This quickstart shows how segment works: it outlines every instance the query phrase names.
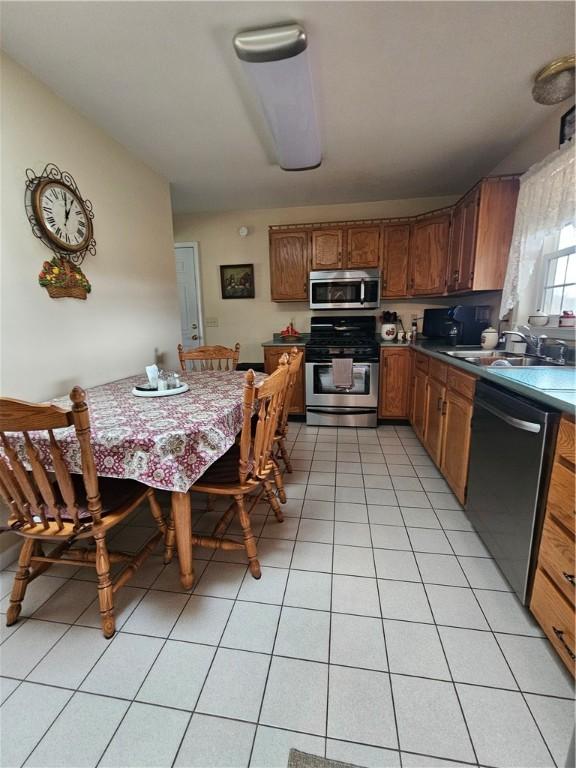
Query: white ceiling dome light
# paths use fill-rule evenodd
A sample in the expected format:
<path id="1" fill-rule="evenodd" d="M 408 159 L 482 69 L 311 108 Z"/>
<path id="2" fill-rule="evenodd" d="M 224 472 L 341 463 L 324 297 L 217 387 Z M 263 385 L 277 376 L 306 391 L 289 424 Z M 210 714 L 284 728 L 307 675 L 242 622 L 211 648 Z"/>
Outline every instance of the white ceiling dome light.
<path id="1" fill-rule="evenodd" d="M 321 164 L 322 156 L 308 52 L 308 40 L 304 30 L 298 23 L 270 28 L 252 30 L 239 33 L 234 37 L 235 50 L 258 95 L 275 144 L 279 164 L 283 170 L 304 170 L 316 168 Z"/>

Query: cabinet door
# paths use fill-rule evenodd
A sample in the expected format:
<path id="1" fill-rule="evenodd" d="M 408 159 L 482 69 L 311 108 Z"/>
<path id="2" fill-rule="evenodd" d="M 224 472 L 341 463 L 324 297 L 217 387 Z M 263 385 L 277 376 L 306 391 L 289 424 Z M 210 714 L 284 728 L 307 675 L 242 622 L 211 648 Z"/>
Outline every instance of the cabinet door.
<path id="1" fill-rule="evenodd" d="M 378 268 L 380 263 L 380 226 L 373 226 L 371 227 L 352 227 L 347 229 L 346 256 L 346 267 L 350 269 L 367 268 Z"/>
<path id="2" fill-rule="evenodd" d="M 410 241 L 411 282 L 410 291 L 411 295 L 443 295 L 446 285 L 446 276 L 450 222 L 450 215 L 442 215 L 416 222 L 412 226 Z"/>
<path id="3" fill-rule="evenodd" d="M 423 441 L 426 421 L 427 383 L 427 375 L 416 369 L 414 380 L 412 408 L 412 416 L 411 420 L 413 428 L 418 437 Z"/>
<path id="4" fill-rule="evenodd" d="M 447 289 L 448 293 L 456 291 L 460 277 L 462 246 L 462 239 L 464 220 L 464 206 L 458 203 L 453 212 L 450 236 L 449 253 L 447 273 Z"/>
<path id="5" fill-rule="evenodd" d="M 426 424 L 424 434 L 424 444 L 436 464 L 440 465 L 443 430 L 443 409 L 446 389 L 445 385 L 429 377 L 427 382 L 426 399 Z"/>
<path id="6" fill-rule="evenodd" d="M 382 297 L 403 297 L 407 295 L 408 279 L 409 247 L 410 225 L 395 225 L 383 228 L 383 256 L 382 279 Z"/>
<path id="7" fill-rule="evenodd" d="M 324 270 L 337 269 L 342 267 L 342 253 L 343 231 L 340 229 L 332 230 L 317 230 L 312 232 L 312 270 Z"/>
<path id="8" fill-rule="evenodd" d="M 406 349 L 381 349 L 380 364 L 379 417 L 384 418 L 407 418 L 410 394 L 410 378 L 411 368 L 410 351 Z"/>
<path id="9" fill-rule="evenodd" d="M 302 361 L 294 387 L 290 409 L 290 414 L 301 415 L 305 414 L 305 396 L 304 373 L 304 359 Z M 291 349 L 291 345 L 287 345 L 279 347 L 264 347 L 264 360 L 265 370 L 267 374 L 272 374 L 277 367 L 282 355 Z"/>
<path id="10" fill-rule="evenodd" d="M 309 249 L 309 232 L 270 232 L 270 267 L 271 297 L 273 301 L 305 301 L 308 297 Z"/>
<path id="11" fill-rule="evenodd" d="M 454 492 L 460 503 L 464 504 L 467 483 L 473 403 L 448 389 L 446 393 L 445 404 L 445 412 L 443 428 L 443 443 L 440 469 L 446 480 Z"/>
<path id="12" fill-rule="evenodd" d="M 462 291 L 471 289 L 473 284 L 474 268 L 476 252 L 476 241 L 478 220 L 479 190 L 475 190 L 466 197 L 462 205 L 462 218 L 463 218 L 459 275 L 457 282 L 457 290 Z"/>

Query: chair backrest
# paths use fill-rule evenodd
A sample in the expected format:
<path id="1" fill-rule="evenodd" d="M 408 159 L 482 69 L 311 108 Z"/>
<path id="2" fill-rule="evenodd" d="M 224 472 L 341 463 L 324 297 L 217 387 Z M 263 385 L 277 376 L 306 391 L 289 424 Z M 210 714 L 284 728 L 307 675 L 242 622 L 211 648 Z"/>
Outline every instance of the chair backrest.
<path id="1" fill-rule="evenodd" d="M 0 398 L 0 493 L 15 518 L 19 529 L 41 525 L 46 530 L 49 526 L 48 518 L 52 518 L 60 531 L 63 527 L 62 516 L 73 521 L 75 531 L 88 522 L 100 523 L 102 508 L 98 488 L 98 480 L 90 440 L 90 424 L 85 392 L 79 387 L 75 387 L 70 394 L 72 408 L 68 410 L 49 404 L 35 404 L 8 398 Z M 73 482 L 54 431 L 74 425 L 80 446 L 83 480 L 86 492 L 88 511 L 91 521 L 85 514 L 81 520 Z M 55 477 L 55 484 L 51 479 L 52 472 Z M 31 437 L 30 432 L 36 433 Z"/>
<path id="2" fill-rule="evenodd" d="M 239 478 L 242 484 L 251 477 L 258 479 L 266 477 L 271 471 L 270 458 L 282 406 L 288 383 L 288 355 L 284 354 L 280 359 L 279 364 L 275 371 L 264 380 L 260 386 L 254 387 L 255 374 L 251 369 L 246 373 L 243 408 L 243 424 L 240 442 Z M 252 419 L 256 400 L 258 402 L 256 426 L 253 432 Z"/>
<path id="3" fill-rule="evenodd" d="M 287 432 L 287 426 L 290 409 L 297 377 L 300 369 L 303 357 L 303 350 L 296 347 L 292 347 L 289 354 L 288 373 L 288 379 L 286 393 L 279 418 L 277 429 L 277 434 L 285 436 Z"/>
<path id="4" fill-rule="evenodd" d="M 238 362 L 241 344 L 237 343 L 233 349 L 222 346 L 204 346 L 191 349 L 185 350 L 181 344 L 178 345 L 178 353 L 182 371 L 185 372 L 188 370 L 197 371 L 212 370 L 235 370 Z M 187 370 L 187 362 L 191 364 Z"/>

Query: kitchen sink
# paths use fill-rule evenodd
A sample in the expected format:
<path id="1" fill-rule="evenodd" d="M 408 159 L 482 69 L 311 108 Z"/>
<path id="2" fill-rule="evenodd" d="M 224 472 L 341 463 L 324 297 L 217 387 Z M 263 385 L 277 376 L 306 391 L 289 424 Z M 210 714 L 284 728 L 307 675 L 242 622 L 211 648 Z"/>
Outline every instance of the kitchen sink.
<path id="1" fill-rule="evenodd" d="M 559 363 L 539 357 L 501 351 L 489 350 L 459 350 L 457 351 L 444 351 L 443 353 L 451 357 L 464 360 L 464 361 L 478 366 L 489 367 L 559 367 Z"/>

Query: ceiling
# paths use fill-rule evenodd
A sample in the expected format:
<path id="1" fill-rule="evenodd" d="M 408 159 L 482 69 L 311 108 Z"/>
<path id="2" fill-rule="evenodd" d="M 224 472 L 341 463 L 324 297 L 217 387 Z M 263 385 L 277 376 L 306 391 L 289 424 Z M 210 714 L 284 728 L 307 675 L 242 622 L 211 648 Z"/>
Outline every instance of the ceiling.
<path id="1" fill-rule="evenodd" d="M 2 47 L 12 57 L 170 181 L 175 211 L 206 211 L 363 201 L 460 193 L 493 168 L 513 146 L 545 119 L 550 110 L 531 100 L 531 81 L 536 71 L 549 60 L 574 50 L 574 6 L 572 2 L 50 2 L 2 2 Z M 271 140 L 231 43 L 237 30 L 285 22 L 300 21 L 308 31 L 323 147 L 322 167 L 301 173 L 284 172 L 276 165 Z"/>

